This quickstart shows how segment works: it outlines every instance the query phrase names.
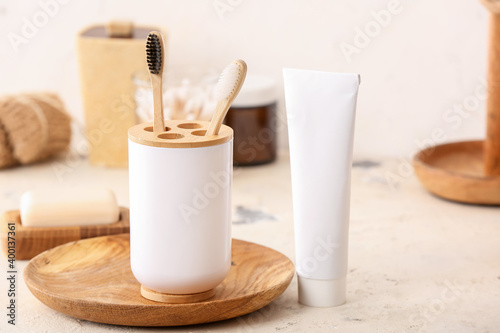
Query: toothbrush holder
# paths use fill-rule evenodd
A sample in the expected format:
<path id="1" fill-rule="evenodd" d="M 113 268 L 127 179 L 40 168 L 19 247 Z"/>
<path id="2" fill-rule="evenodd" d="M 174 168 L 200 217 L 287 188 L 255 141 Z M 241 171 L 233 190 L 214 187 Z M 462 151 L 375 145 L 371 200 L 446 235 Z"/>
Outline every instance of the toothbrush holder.
<path id="1" fill-rule="evenodd" d="M 189 303 L 208 299 L 214 295 L 216 286 L 222 282 L 228 273 L 231 265 L 231 204 L 233 131 L 230 127 L 223 125 L 218 135 L 204 136 L 210 122 L 202 121 L 170 120 L 165 122 L 165 132 L 155 134 L 152 123 L 138 124 L 128 130 L 129 152 L 130 232 L 130 256 L 132 273 L 141 284 L 141 295 L 151 300 L 168 303 Z"/>

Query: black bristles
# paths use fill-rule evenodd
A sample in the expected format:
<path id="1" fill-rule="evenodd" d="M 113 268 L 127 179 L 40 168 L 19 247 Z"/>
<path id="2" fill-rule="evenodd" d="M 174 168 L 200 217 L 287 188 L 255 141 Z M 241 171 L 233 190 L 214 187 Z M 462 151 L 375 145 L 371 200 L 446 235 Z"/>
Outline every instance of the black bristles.
<path id="1" fill-rule="evenodd" d="M 147 62 L 149 70 L 152 74 L 160 74 L 162 67 L 162 55 L 161 44 L 158 36 L 154 33 L 150 33 L 147 38 L 146 47 Z"/>

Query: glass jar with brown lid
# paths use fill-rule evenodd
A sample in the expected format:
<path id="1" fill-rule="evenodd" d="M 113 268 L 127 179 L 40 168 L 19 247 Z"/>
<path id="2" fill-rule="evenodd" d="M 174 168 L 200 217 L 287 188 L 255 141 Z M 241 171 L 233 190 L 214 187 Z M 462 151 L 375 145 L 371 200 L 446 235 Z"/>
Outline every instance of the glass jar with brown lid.
<path id="1" fill-rule="evenodd" d="M 276 156 L 276 143 L 277 139 L 276 126 L 276 85 L 274 80 L 268 77 L 252 75 L 248 74 L 239 94 L 231 106 L 225 119 L 225 123 L 234 130 L 234 140 L 233 161 L 235 165 L 253 165 L 269 163 L 275 160 Z"/>

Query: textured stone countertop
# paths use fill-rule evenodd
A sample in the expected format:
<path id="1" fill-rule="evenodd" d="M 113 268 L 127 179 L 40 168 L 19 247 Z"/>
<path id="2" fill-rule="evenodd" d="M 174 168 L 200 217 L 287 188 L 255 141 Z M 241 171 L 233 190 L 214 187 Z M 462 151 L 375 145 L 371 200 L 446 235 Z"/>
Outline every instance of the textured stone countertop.
<path id="1" fill-rule="evenodd" d="M 22 278 L 22 274 L 18 274 L 17 294 L 17 323 L 15 327 L 7 324 L 7 259 L 2 255 L 0 287 L 0 303 L 1 307 L 0 332 L 62 332 L 66 333 L 105 332 L 349 332 L 500 332 L 500 208 L 463 205 L 441 200 L 427 193 L 420 185 L 406 163 L 398 160 L 357 161 L 353 170 L 347 303 L 337 308 L 308 308 L 297 303 L 297 288 L 295 278 L 283 295 L 268 306 L 252 314 L 221 322 L 195 326 L 171 328 L 141 328 L 113 326 L 80 320 L 58 313 L 39 302 L 28 290 Z M 265 245 L 282 252 L 293 260 L 294 250 L 290 176 L 288 154 L 281 154 L 277 162 L 270 165 L 235 169 L 234 176 L 233 201 L 234 208 L 233 237 Z M 0 171 L 0 211 L 18 208 L 19 198 L 24 191 L 49 186 L 76 186 L 82 184 L 96 184 L 106 186 L 115 191 L 120 205 L 128 206 L 128 175 L 126 170 L 92 168 L 85 159 L 74 159 Z M 19 273 L 27 265 L 27 261 L 18 261 Z"/>

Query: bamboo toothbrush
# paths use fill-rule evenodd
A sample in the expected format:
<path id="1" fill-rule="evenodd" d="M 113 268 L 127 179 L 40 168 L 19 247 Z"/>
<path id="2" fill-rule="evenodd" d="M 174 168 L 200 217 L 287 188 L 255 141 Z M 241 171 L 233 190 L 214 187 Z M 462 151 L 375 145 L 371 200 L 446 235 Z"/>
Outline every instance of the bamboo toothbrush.
<path id="1" fill-rule="evenodd" d="M 152 85 L 154 105 L 154 113 L 153 132 L 164 132 L 165 130 L 163 111 L 162 90 L 162 75 L 164 63 L 164 54 L 165 56 L 163 38 L 159 32 L 154 31 L 149 33 L 146 44 L 146 50 L 147 62 L 150 74 Z"/>
<path id="2" fill-rule="evenodd" d="M 226 67 L 221 74 L 214 91 L 216 100 L 218 101 L 215 111 L 207 131 L 205 135 L 208 136 L 217 135 L 228 110 L 235 98 L 238 94 L 245 79 L 247 70 L 247 64 L 242 60 L 236 60 Z"/>

